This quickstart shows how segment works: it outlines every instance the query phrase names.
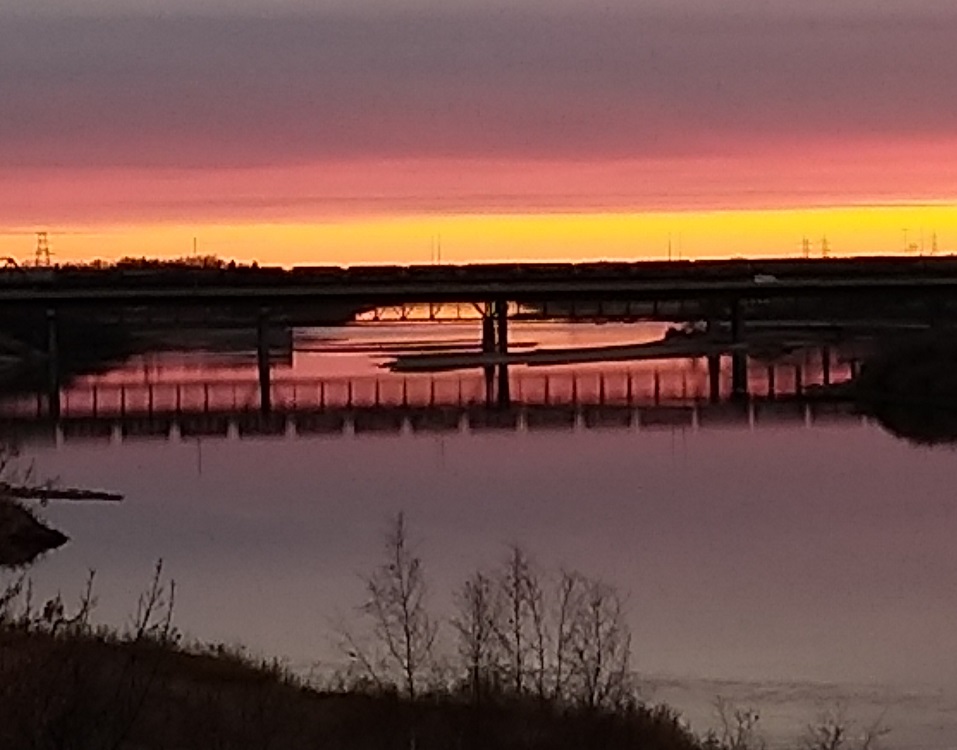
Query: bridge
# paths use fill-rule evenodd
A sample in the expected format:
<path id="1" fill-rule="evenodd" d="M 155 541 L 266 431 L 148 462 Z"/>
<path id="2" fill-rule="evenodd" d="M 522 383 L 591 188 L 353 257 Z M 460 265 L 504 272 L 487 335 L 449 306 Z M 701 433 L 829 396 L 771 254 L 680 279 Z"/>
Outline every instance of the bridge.
<path id="1" fill-rule="evenodd" d="M 765 298 L 819 295 L 957 290 L 957 256 L 939 257 L 867 257 L 853 258 L 573 263 L 521 263 L 499 264 L 272 268 L 268 267 L 201 268 L 175 267 L 93 269 L 84 267 L 0 269 L 0 305 L 76 306 L 135 305 L 229 305 L 276 306 L 300 303 L 345 302 L 373 307 L 408 302 L 527 302 L 561 300 L 650 300 Z"/>
<path id="2" fill-rule="evenodd" d="M 105 308 L 222 308 L 251 311 L 257 332 L 261 411 L 268 413 L 273 407 L 268 333 L 286 308 L 299 306 L 353 311 L 413 303 L 471 303 L 481 316 L 481 347 L 489 388 L 494 381 L 500 405 L 507 406 L 511 398 L 507 362 L 510 318 L 517 304 L 578 303 L 582 302 L 647 304 L 649 317 L 658 313 L 661 302 L 695 301 L 695 318 L 727 326 L 735 396 L 747 396 L 747 353 L 742 346 L 749 303 L 769 304 L 777 300 L 875 300 L 882 305 L 918 298 L 934 320 L 948 312 L 957 292 L 957 257 L 927 258 L 899 257 L 560 264 L 521 263 L 492 265 L 262 268 L 254 267 L 193 268 L 188 267 L 0 269 L 0 310 L 45 310 L 49 359 L 48 387 L 50 411 L 59 413 L 58 316 L 62 310 Z"/>

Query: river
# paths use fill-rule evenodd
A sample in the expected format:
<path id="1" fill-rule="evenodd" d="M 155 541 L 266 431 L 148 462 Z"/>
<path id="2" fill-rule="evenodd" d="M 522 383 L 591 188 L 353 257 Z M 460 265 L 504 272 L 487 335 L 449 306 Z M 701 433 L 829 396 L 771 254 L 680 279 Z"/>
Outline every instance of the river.
<path id="1" fill-rule="evenodd" d="M 177 583 L 176 623 L 191 638 L 246 646 L 255 654 L 280 657 L 301 672 L 323 672 L 341 662 L 333 634 L 363 600 L 361 576 L 378 562 L 381 536 L 391 514 L 404 510 L 428 574 L 435 611 L 449 613 L 453 592 L 471 571 L 501 561 L 509 544 L 521 543 L 543 568 L 571 567 L 611 582 L 626 595 L 637 670 L 645 697 L 674 704 L 699 732 L 714 724 L 713 701 L 719 696 L 756 709 L 771 747 L 795 740 L 822 711 L 841 707 L 858 726 L 879 720 L 891 730 L 884 745 L 897 748 L 945 748 L 957 742 L 957 580 L 957 507 L 953 495 L 957 466 L 952 450 L 915 447 L 856 414 L 794 406 L 706 409 L 707 371 L 700 363 L 673 361 L 636 366 L 512 369 L 513 391 L 541 395 L 542 377 L 552 377 L 554 399 L 573 388 L 617 402 L 617 417 L 596 421 L 580 414 L 544 427 L 523 417 L 493 430 L 460 417 L 442 430 L 417 430 L 404 421 L 387 430 L 360 430 L 358 421 L 324 433 L 297 429 L 294 421 L 265 435 L 228 426 L 221 434 L 126 437 L 117 426 L 76 436 L 58 429 L 41 439 L 23 439 L 21 460 L 66 485 L 116 490 L 127 497 L 121 504 L 50 504 L 44 517 L 71 536 L 70 544 L 40 561 L 31 572 L 38 594 L 78 594 L 88 570 L 95 570 L 99 620 L 119 625 L 128 620 L 158 558 Z M 397 349 L 464 345 L 477 337 L 477 323 L 397 324 L 297 331 L 291 351 L 274 366 L 277 390 L 285 380 L 316 396 L 310 378 L 363 382 L 355 394 L 412 394 L 471 399 L 473 375 L 392 376 L 380 368 Z M 219 383 L 254 382 L 257 362 L 251 353 L 167 352 L 141 357 L 75 384 L 72 402 L 87 404 L 93 387 Z M 543 346 L 601 345 L 653 340 L 662 333 L 661 325 L 516 323 L 512 342 Z M 799 359 L 808 382 L 821 377 L 820 355 L 800 352 L 783 364 L 776 385 L 784 390 Z M 768 389 L 767 367 L 751 363 L 752 392 L 762 396 Z M 850 365 L 833 352 L 832 377 L 845 377 Z"/>

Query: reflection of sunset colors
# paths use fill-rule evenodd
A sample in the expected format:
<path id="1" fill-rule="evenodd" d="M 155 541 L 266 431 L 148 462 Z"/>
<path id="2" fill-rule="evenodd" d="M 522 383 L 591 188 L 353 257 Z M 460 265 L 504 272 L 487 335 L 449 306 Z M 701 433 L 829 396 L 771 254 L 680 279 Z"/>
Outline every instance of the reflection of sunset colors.
<path id="1" fill-rule="evenodd" d="M 955 87 L 957 12 L 935 0 L 790 4 L 733 0 L 716 7 L 693 0 L 610 2 L 598 9 L 577 0 L 546 4 L 529 0 L 495 7 L 464 0 L 451 7 L 422 4 L 388 12 L 378 0 L 341 4 L 246 1 L 239 11 L 213 0 L 180 0 L 156 16 L 145 0 L 122 4 L 99 0 L 82 16 L 61 0 L 45 0 L 42 13 L 27 16 L 0 0 L 0 81 L 6 115 L 0 123 L 0 254 L 23 257 L 32 250 L 32 231 L 49 230 L 57 259 L 188 254 L 195 236 L 202 252 L 269 263 L 429 262 L 441 235 L 443 261 L 665 257 L 669 247 L 687 257 L 800 253 L 803 236 L 817 252 L 825 234 L 835 254 L 898 252 L 912 245 L 929 251 L 936 231 L 942 251 L 957 248 L 957 115 Z"/>
<path id="2" fill-rule="evenodd" d="M 475 323 L 451 323 L 439 325 L 388 325 L 352 326 L 331 336 L 325 331 L 299 341 L 302 348 L 283 356 L 273 364 L 272 395 L 274 407 L 282 411 L 365 409 L 376 407 L 461 407 L 486 404 L 485 380 L 480 368 L 408 375 L 381 369 L 394 355 L 373 353 L 376 343 L 402 350 L 403 339 L 417 344 L 458 342 L 478 333 Z M 193 413 L 200 412 L 255 413 L 260 405 L 256 361 L 249 355 L 224 356 L 199 353 L 168 352 L 136 357 L 107 373 L 84 376 L 63 393 L 63 414 L 69 416 Z M 710 399 L 708 365 L 704 358 L 509 368 L 513 397 L 517 406 L 578 405 L 636 406 L 657 403 L 685 406 Z M 809 385 L 846 380 L 851 376 L 850 351 L 831 351 L 827 377 L 822 366 L 823 349 L 808 348 L 767 362 L 750 359 L 747 390 L 759 399 L 796 394 Z M 513 333 L 518 340 L 543 348 L 591 347 L 652 341 L 663 336 L 667 323 L 586 325 L 514 322 Z M 726 399 L 731 392 L 730 357 L 724 357 L 719 394 Z M 30 414 L 36 407 L 35 399 L 26 399 L 11 408 L 17 413 Z M 365 347 L 349 354 L 349 347 Z"/>

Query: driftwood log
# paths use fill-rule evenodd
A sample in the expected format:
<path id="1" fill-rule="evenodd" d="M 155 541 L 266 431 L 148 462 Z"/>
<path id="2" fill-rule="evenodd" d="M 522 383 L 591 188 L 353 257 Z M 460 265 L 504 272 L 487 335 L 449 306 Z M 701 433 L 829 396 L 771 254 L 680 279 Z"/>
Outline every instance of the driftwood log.
<path id="1" fill-rule="evenodd" d="M 0 497 L 35 500 L 42 502 L 54 500 L 79 501 L 97 501 L 118 502 L 123 500 L 123 495 L 104 491 L 89 490 L 72 488 L 58 488 L 43 486 L 18 486 L 0 481 Z"/>

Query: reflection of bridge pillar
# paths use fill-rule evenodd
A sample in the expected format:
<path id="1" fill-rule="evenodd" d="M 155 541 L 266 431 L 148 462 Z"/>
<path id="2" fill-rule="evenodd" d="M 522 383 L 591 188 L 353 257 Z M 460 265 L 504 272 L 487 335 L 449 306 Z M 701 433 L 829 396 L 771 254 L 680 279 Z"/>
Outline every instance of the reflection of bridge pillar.
<path id="1" fill-rule="evenodd" d="M 732 354 L 732 397 L 737 399 L 742 398 L 746 398 L 748 394 L 748 377 L 747 354 L 742 351 L 734 351 Z"/>
<path id="2" fill-rule="evenodd" d="M 489 303 L 486 308 L 482 321 L 482 350 L 483 354 L 494 354 L 496 350 L 496 343 L 494 309 L 494 303 Z M 486 403 L 491 404 L 494 399 L 494 387 L 495 367 L 490 365 L 484 368 L 486 395 Z"/>
<path id="3" fill-rule="evenodd" d="M 59 418 L 61 410 L 60 397 L 60 374 L 59 351 L 57 318 L 55 309 L 51 308 L 47 310 L 47 384 L 49 416 L 55 419 Z"/>
<path id="4" fill-rule="evenodd" d="M 497 326 L 497 342 L 498 352 L 504 359 L 508 354 L 508 305 L 506 301 L 498 300 L 495 305 L 495 310 Z M 503 361 L 498 370 L 498 405 L 507 408 L 510 404 L 510 390 L 508 364 Z"/>
<path id="5" fill-rule="evenodd" d="M 269 318 L 267 309 L 262 309 L 259 315 L 257 329 L 257 358 L 260 394 L 260 411 L 268 414 L 271 410 L 271 382 L 269 337 Z"/>
<path id="6" fill-rule="evenodd" d="M 720 400 L 720 388 L 721 358 L 719 354 L 708 355 L 707 361 L 708 365 L 709 393 L 709 399 L 711 403 L 718 403 Z"/>

